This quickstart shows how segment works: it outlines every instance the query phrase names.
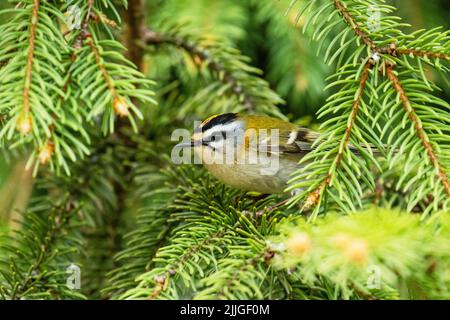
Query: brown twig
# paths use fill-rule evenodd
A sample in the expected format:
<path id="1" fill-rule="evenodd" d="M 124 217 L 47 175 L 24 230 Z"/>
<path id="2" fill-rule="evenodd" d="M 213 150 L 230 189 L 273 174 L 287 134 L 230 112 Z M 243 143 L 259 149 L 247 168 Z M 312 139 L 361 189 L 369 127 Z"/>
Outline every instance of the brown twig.
<path id="1" fill-rule="evenodd" d="M 93 37 L 89 37 L 86 41 L 86 42 L 91 49 L 91 50 L 94 55 L 96 63 L 103 77 L 108 88 L 114 100 L 115 98 L 116 100 L 117 96 L 116 90 L 111 78 L 102 61 L 99 51 L 92 38 Z"/>
<path id="2" fill-rule="evenodd" d="M 399 49 L 395 52 L 399 55 L 413 55 L 419 57 L 424 57 L 437 59 L 450 60 L 450 55 L 443 53 L 433 52 L 425 50 L 407 49 Z"/>
<path id="3" fill-rule="evenodd" d="M 424 57 L 438 59 L 448 60 L 450 59 L 450 55 L 443 53 L 429 51 L 425 50 L 409 49 L 397 49 L 395 43 L 391 43 L 390 45 L 382 48 L 377 48 L 377 52 L 390 55 L 396 57 L 402 55 L 412 55 L 418 57 Z"/>
<path id="4" fill-rule="evenodd" d="M 438 173 L 438 176 L 442 183 L 448 196 L 450 197 L 450 186 L 445 172 L 439 161 L 433 148 L 429 141 L 428 137 L 422 126 L 422 125 L 415 111 L 412 106 L 410 101 L 403 88 L 397 76 L 393 70 L 393 64 L 386 64 L 386 73 L 392 84 L 394 88 L 397 92 L 402 102 L 403 106 L 410 119 L 413 123 L 418 137 L 421 140 L 422 144 L 426 151 L 427 155 Z"/>
<path id="5" fill-rule="evenodd" d="M 127 107 L 125 102 L 119 95 L 116 90 L 114 83 L 102 61 L 100 53 L 97 47 L 93 38 L 89 32 L 88 28 L 90 20 L 96 16 L 92 14 L 94 0 L 89 0 L 88 7 L 88 11 L 84 22 L 83 23 L 82 30 L 80 34 L 81 39 L 84 39 L 86 44 L 89 46 L 95 58 L 96 63 L 104 79 L 108 89 L 111 94 L 113 102 L 113 107 L 117 114 L 123 116 L 127 114 Z"/>
<path id="6" fill-rule="evenodd" d="M 362 40 L 365 45 L 369 46 L 372 50 L 376 49 L 376 46 L 372 39 L 371 39 L 367 33 L 366 33 L 361 29 L 356 21 L 350 13 L 347 8 L 341 0 L 334 0 L 334 4 L 337 10 L 339 11 L 342 16 L 344 20 L 353 30 L 356 35 Z"/>
<path id="7" fill-rule="evenodd" d="M 335 168 L 339 166 L 342 159 L 344 153 L 349 143 L 354 123 L 355 123 L 358 112 L 359 111 L 360 101 L 363 95 L 367 80 L 368 80 L 370 71 L 373 65 L 373 62 L 370 58 L 366 63 L 362 72 L 361 76 L 359 80 L 359 87 L 352 106 L 352 111 L 350 115 L 341 145 L 337 154 L 334 161 L 335 165 Z M 309 208 L 319 202 L 321 195 L 323 191 L 332 181 L 333 173 L 330 169 L 325 178 L 314 191 L 309 194 L 305 202 L 305 207 Z"/>
<path id="8" fill-rule="evenodd" d="M 34 0 L 34 4 L 31 16 L 30 34 L 29 43 L 25 75 L 25 79 L 23 91 L 23 100 L 22 119 L 28 118 L 30 111 L 30 91 L 32 79 L 32 75 L 34 58 L 36 37 L 36 33 L 37 25 L 39 17 L 38 13 L 39 13 L 40 0 Z"/>
<path id="9" fill-rule="evenodd" d="M 362 41 L 366 45 L 375 53 L 377 52 L 387 54 L 394 56 L 405 55 L 413 55 L 419 57 L 437 58 L 446 60 L 450 60 L 450 55 L 443 53 L 439 53 L 425 50 L 407 49 L 396 49 L 395 44 L 391 44 L 390 46 L 382 47 L 377 46 L 367 33 L 362 29 L 341 0 L 333 0 L 336 8 L 340 13 L 346 23 Z"/>

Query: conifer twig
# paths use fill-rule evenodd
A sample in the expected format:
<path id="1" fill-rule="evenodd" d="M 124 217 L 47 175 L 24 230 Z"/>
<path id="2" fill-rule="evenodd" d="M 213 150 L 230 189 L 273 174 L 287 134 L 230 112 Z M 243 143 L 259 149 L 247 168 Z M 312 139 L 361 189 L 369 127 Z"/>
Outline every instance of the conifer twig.
<path id="1" fill-rule="evenodd" d="M 30 114 L 30 92 L 32 77 L 33 66 L 35 49 L 36 33 L 37 25 L 39 18 L 39 12 L 40 0 L 34 0 L 33 8 L 32 12 L 31 17 L 29 44 L 26 66 L 23 93 L 23 107 L 21 116 L 19 118 L 20 123 L 18 129 L 23 133 L 28 133 L 31 129 Z"/>
<path id="2" fill-rule="evenodd" d="M 52 246 L 58 239 L 60 233 L 69 221 L 71 215 L 75 214 L 77 209 L 73 200 L 67 197 L 63 203 L 63 204 L 54 208 L 56 212 L 52 222 L 54 223 L 48 231 L 44 238 L 44 242 L 41 246 L 36 261 L 33 262 L 23 279 L 22 283 L 16 286 L 12 293 L 11 299 L 14 300 L 21 297 L 19 296 L 28 290 L 28 286 L 32 284 L 34 274 L 45 260 L 51 253 L 50 251 Z"/>
<path id="3" fill-rule="evenodd" d="M 110 92 L 114 100 L 118 98 L 115 87 L 110 76 L 103 63 L 100 54 L 99 50 L 95 44 L 93 38 L 92 40 L 92 36 L 87 38 L 86 42 L 91 49 L 91 50 L 94 55 L 96 63 L 101 73 Z"/>
<path id="4" fill-rule="evenodd" d="M 393 87 L 399 95 L 401 101 L 406 112 L 413 123 L 418 137 L 421 141 L 423 146 L 425 149 L 430 160 L 437 172 L 439 178 L 445 189 L 447 195 L 450 197 L 450 185 L 447 178 L 446 174 L 442 166 L 439 161 L 437 156 L 433 148 L 423 127 L 414 109 L 411 104 L 409 99 L 404 90 L 397 76 L 393 70 L 393 64 L 388 63 L 386 67 L 386 73 L 391 82 Z"/>
<path id="5" fill-rule="evenodd" d="M 170 276 L 174 275 L 177 271 L 186 261 L 203 247 L 207 245 L 218 238 L 222 238 L 226 232 L 226 231 L 222 229 L 204 238 L 197 244 L 192 247 L 186 252 L 182 255 L 181 255 L 179 259 L 169 267 L 165 274 L 158 276 L 156 280 L 157 284 L 153 291 L 149 297 L 150 300 L 154 299 L 159 296 L 160 293 L 164 291 L 165 287 L 167 286 L 167 282 L 170 280 Z"/>
<path id="6" fill-rule="evenodd" d="M 334 161 L 334 166 L 335 168 L 339 166 L 342 159 L 345 151 L 349 143 L 352 132 L 352 129 L 356 119 L 359 109 L 360 104 L 369 75 L 371 69 L 373 65 L 373 62 L 370 58 L 366 63 L 361 74 L 359 81 L 359 86 L 353 102 L 352 108 L 344 135 L 344 136 L 339 147 L 339 149 Z M 323 192 L 327 186 L 331 184 L 333 176 L 333 171 L 330 169 L 324 180 L 319 184 L 318 188 L 309 194 L 305 202 L 305 208 L 309 208 L 314 205 L 318 203 Z"/>
<path id="7" fill-rule="evenodd" d="M 402 55 L 412 55 L 418 57 L 425 57 L 429 58 L 438 59 L 448 60 L 450 59 L 450 55 L 440 52 L 435 52 L 426 50 L 408 49 L 410 48 L 404 49 L 397 49 L 395 43 L 391 43 L 390 45 L 382 48 L 377 48 L 377 51 L 381 53 L 390 55 L 396 57 Z"/>
<path id="8" fill-rule="evenodd" d="M 366 45 L 371 48 L 373 52 L 378 52 L 388 54 L 393 56 L 404 55 L 413 55 L 419 57 L 424 57 L 441 59 L 448 60 L 450 59 L 450 55 L 443 53 L 435 52 L 424 50 L 419 50 L 407 48 L 408 49 L 396 49 L 394 44 L 389 45 L 391 46 L 381 47 L 377 46 L 375 43 L 365 31 L 361 29 L 354 17 L 351 14 L 348 9 L 345 5 L 341 0 L 333 0 L 334 4 L 336 8 L 340 13 L 346 23 L 363 42 Z"/>
<path id="9" fill-rule="evenodd" d="M 349 27 L 353 29 L 354 33 L 362 40 L 365 45 L 369 46 L 372 50 L 376 49 L 376 46 L 372 39 L 370 38 L 368 34 L 361 29 L 358 24 L 354 18 L 350 13 L 347 8 L 341 0 L 332 0 L 334 1 L 334 5 L 336 8 L 340 13 L 344 20 L 349 26 Z"/>
<path id="10" fill-rule="evenodd" d="M 243 105 L 248 110 L 254 110 L 255 106 L 252 97 L 247 92 L 243 91 L 242 87 L 238 82 L 235 76 L 231 73 L 212 57 L 207 49 L 198 44 L 195 44 L 185 40 L 181 37 L 176 37 L 171 35 L 159 33 L 148 28 L 144 33 L 143 39 L 145 44 L 167 44 L 179 47 L 183 49 L 196 61 L 203 63 L 207 62 L 207 67 L 218 74 L 223 74 L 222 82 L 228 85 L 230 85 L 232 93 L 238 96 L 238 98 L 242 96 L 244 101 Z"/>
<path id="11" fill-rule="evenodd" d="M 433 52 L 425 50 L 407 49 L 399 49 L 395 52 L 399 55 L 412 55 L 420 57 L 424 57 L 437 59 L 450 60 L 450 55 L 445 53 Z"/>

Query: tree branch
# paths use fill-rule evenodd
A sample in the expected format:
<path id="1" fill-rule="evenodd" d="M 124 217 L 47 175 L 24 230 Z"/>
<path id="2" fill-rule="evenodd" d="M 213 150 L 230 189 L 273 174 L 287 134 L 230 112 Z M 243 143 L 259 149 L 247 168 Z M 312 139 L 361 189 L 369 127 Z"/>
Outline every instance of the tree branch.
<path id="1" fill-rule="evenodd" d="M 53 223 L 46 233 L 43 244 L 41 245 L 40 250 L 36 257 L 36 261 L 33 262 L 27 272 L 22 281 L 13 291 L 11 297 L 12 300 L 19 299 L 32 287 L 34 281 L 34 273 L 38 271 L 40 267 L 52 254 L 52 248 L 61 235 L 61 232 L 69 222 L 71 217 L 75 215 L 80 208 L 75 206 L 73 200 L 67 197 L 62 204 L 54 208 L 55 213 L 51 222 Z"/>
<path id="2" fill-rule="evenodd" d="M 434 167 L 438 171 L 438 176 L 442 183 L 448 196 L 450 197 L 450 185 L 447 178 L 445 171 L 441 165 L 425 131 L 422 126 L 421 122 L 411 104 L 409 99 L 406 94 L 397 76 L 393 70 L 393 64 L 387 64 L 386 69 L 386 73 L 392 84 L 394 88 L 399 95 L 402 102 L 404 108 L 410 119 L 413 123 L 418 137 L 421 141 L 426 151 L 428 156 Z"/>
<path id="3" fill-rule="evenodd" d="M 218 238 L 222 238 L 225 235 L 226 231 L 222 229 L 204 238 L 197 244 L 192 247 L 186 252 L 182 255 L 181 255 L 179 259 L 169 267 L 168 271 L 165 272 L 165 274 L 158 276 L 156 280 L 157 284 L 149 298 L 150 299 L 154 299 L 159 296 L 160 293 L 164 291 L 167 286 L 168 281 L 170 281 L 170 276 L 175 275 L 178 269 L 191 257 L 203 247 L 214 241 Z"/>
<path id="4" fill-rule="evenodd" d="M 24 84 L 23 95 L 23 107 L 22 112 L 18 120 L 18 129 L 22 134 L 27 134 L 31 131 L 32 127 L 31 119 L 30 114 L 30 92 L 32 77 L 32 73 L 33 67 L 37 25 L 39 18 L 39 12 L 40 0 L 34 0 L 34 4 L 31 17 L 30 33 L 29 44 L 26 67 Z"/>
<path id="5" fill-rule="evenodd" d="M 128 50 L 127 55 L 130 60 L 137 66 L 139 70 L 143 71 L 143 65 L 144 49 L 139 45 L 139 41 L 142 41 L 143 36 L 145 31 L 144 16 L 145 9 L 145 5 L 143 0 L 128 0 L 128 8 L 125 13 L 126 30 L 125 31 L 125 44 Z"/>
<path id="6" fill-rule="evenodd" d="M 222 82 L 230 86 L 231 92 L 239 98 L 243 97 L 244 107 L 248 110 L 254 110 L 255 106 L 252 97 L 246 92 L 243 89 L 234 75 L 225 68 L 216 60 L 212 57 L 207 49 L 197 44 L 194 44 L 180 37 L 159 33 L 147 28 L 144 33 L 143 39 L 145 43 L 149 45 L 152 44 L 166 44 L 182 48 L 196 61 L 202 63 L 207 63 L 207 67 L 212 71 L 218 74 L 223 74 Z"/>
<path id="7" fill-rule="evenodd" d="M 395 52 L 399 55 L 412 55 L 420 57 L 425 57 L 437 59 L 450 60 L 450 56 L 449 54 L 434 52 L 429 51 L 425 50 L 405 49 L 400 49 Z"/>
<path id="8" fill-rule="evenodd" d="M 446 60 L 450 60 L 450 55 L 443 53 L 434 52 L 425 50 L 407 49 L 396 49 L 395 44 L 391 44 L 390 46 L 382 47 L 377 46 L 375 43 L 366 32 L 362 30 L 355 19 L 351 14 L 345 5 L 341 0 L 333 0 L 334 4 L 336 8 L 340 13 L 346 23 L 362 41 L 366 45 L 371 48 L 373 52 L 378 52 L 394 56 L 403 55 L 413 55 L 419 57 L 437 58 Z"/>
<path id="9" fill-rule="evenodd" d="M 360 102 L 364 92 L 369 75 L 371 69 L 373 65 L 373 61 L 370 58 L 366 63 L 363 70 L 359 81 L 359 85 L 352 107 L 352 111 L 349 116 L 346 129 L 337 154 L 334 161 L 335 165 L 332 167 L 336 168 L 340 165 L 343 155 L 349 143 L 352 131 L 353 126 L 356 120 L 357 115 L 359 110 Z M 322 183 L 319 184 L 318 188 L 309 194 L 305 202 L 305 208 L 309 208 L 314 205 L 318 203 L 323 192 L 326 188 L 331 183 L 333 176 L 333 172 L 330 167 L 330 169 L 328 173 Z"/>
<path id="10" fill-rule="evenodd" d="M 347 8 L 341 0 L 332 0 L 334 1 L 334 5 L 336 8 L 340 13 L 344 20 L 350 28 L 352 28 L 355 34 L 362 40 L 365 45 L 369 46 L 372 50 L 376 51 L 375 49 L 377 48 L 375 44 L 372 39 L 370 39 L 369 35 L 366 33 L 361 29 L 356 21 L 350 13 Z"/>

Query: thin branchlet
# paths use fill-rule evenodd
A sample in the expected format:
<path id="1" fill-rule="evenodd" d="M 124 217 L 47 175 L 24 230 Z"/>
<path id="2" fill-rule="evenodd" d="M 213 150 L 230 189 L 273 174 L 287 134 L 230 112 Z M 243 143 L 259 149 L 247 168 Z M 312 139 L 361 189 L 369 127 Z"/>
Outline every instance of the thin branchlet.
<path id="1" fill-rule="evenodd" d="M 353 127 L 355 123 L 358 113 L 360 104 L 368 78 L 369 78 L 370 71 L 373 65 L 373 61 L 369 59 L 366 63 L 360 77 L 359 82 L 359 86 L 352 105 L 352 110 L 349 117 L 343 138 L 340 145 L 339 150 L 333 162 L 334 164 L 334 168 L 337 168 L 340 164 L 342 160 L 344 153 L 348 146 L 352 132 Z M 335 172 L 330 169 L 326 176 L 324 180 L 320 183 L 318 188 L 309 194 L 305 202 L 305 208 L 308 208 L 316 204 L 320 201 L 320 198 L 327 186 L 331 184 L 334 173 Z"/>
<path id="2" fill-rule="evenodd" d="M 342 0 L 332 0 L 336 9 L 338 10 L 342 17 L 344 21 L 354 32 L 357 37 L 367 46 L 375 53 L 377 52 L 394 56 L 407 55 L 412 55 L 418 57 L 425 57 L 429 58 L 449 60 L 450 59 L 450 55 L 445 53 L 439 52 L 435 52 L 427 50 L 420 50 L 408 48 L 404 49 L 397 49 L 394 43 L 388 46 L 382 47 L 378 46 L 370 37 L 359 25 L 356 19 L 352 15 Z"/>
<path id="3" fill-rule="evenodd" d="M 110 92 L 114 100 L 118 97 L 113 81 L 111 77 L 106 69 L 101 57 L 99 50 L 91 36 L 86 39 L 86 42 L 91 49 L 91 50 L 94 55 L 96 63 L 101 73 Z"/>
<path id="4" fill-rule="evenodd" d="M 394 68 L 392 64 L 387 64 L 386 69 L 386 73 L 392 84 L 399 96 L 405 111 L 408 115 L 409 119 L 413 122 L 416 133 L 426 151 L 427 155 L 435 169 L 440 180 L 445 189 L 447 196 L 450 196 L 450 185 L 445 172 L 439 160 L 420 121 L 399 79 L 395 73 L 393 69 Z"/>
<path id="5" fill-rule="evenodd" d="M 183 255 L 167 268 L 167 271 L 163 274 L 156 277 L 156 285 L 148 298 L 152 300 L 156 298 L 167 288 L 168 284 L 172 275 L 176 274 L 180 267 L 194 255 L 205 246 L 211 243 L 224 236 L 226 232 L 224 229 L 222 229 L 204 238 L 197 244 L 193 246 L 183 253 Z"/>
<path id="6" fill-rule="evenodd" d="M 233 74 L 225 68 L 215 59 L 211 56 L 210 51 L 198 44 L 186 40 L 181 37 L 174 36 L 167 34 L 156 32 L 148 28 L 144 33 L 143 38 L 143 42 L 147 44 L 167 44 L 179 47 L 185 50 L 193 59 L 201 64 L 203 63 L 207 63 L 207 67 L 212 71 L 218 74 L 222 75 L 221 81 L 230 86 L 232 94 L 234 94 L 239 98 L 243 98 L 243 105 L 247 111 L 251 111 L 256 109 L 252 96 L 246 92 Z"/>
<path id="7" fill-rule="evenodd" d="M 343 19 L 348 26 L 353 29 L 354 33 L 361 39 L 364 44 L 368 46 L 372 49 L 376 49 L 376 45 L 372 39 L 371 39 L 367 33 L 362 30 L 355 19 L 351 14 L 345 5 L 341 0 L 332 0 L 334 1 L 334 5 L 336 8 L 340 13 Z"/>
<path id="8" fill-rule="evenodd" d="M 29 34 L 30 32 L 27 60 L 26 64 L 24 84 L 23 93 L 23 102 L 22 113 L 18 120 L 23 123 L 19 125 L 18 129 L 24 133 L 28 133 L 31 129 L 31 125 L 27 125 L 30 120 L 30 90 L 32 82 L 32 76 L 34 59 L 35 51 L 36 40 L 37 26 L 39 18 L 39 12 L 40 0 L 34 0 L 34 2 L 31 16 L 30 27 Z"/>
<path id="9" fill-rule="evenodd" d="M 450 55 L 445 53 L 428 51 L 426 50 L 406 49 L 399 49 L 392 53 L 392 55 L 412 55 L 418 57 L 420 57 L 436 59 L 450 60 Z"/>
<path id="10" fill-rule="evenodd" d="M 349 142 L 353 126 L 358 112 L 360 100 L 367 81 L 371 68 L 375 63 L 374 59 L 369 58 L 364 68 L 360 79 L 359 86 L 352 108 L 344 135 L 338 152 L 333 162 L 334 166 L 334 170 L 329 170 L 325 177 L 315 190 L 309 193 L 305 201 L 304 208 L 308 208 L 319 203 L 322 196 L 325 190 L 332 182 L 334 172 L 341 162 L 344 153 Z M 370 48 L 373 54 L 379 53 L 397 57 L 401 55 L 412 55 L 418 57 L 422 57 L 449 60 L 450 56 L 445 53 L 436 52 L 406 48 L 407 49 L 397 49 L 396 44 L 392 42 L 390 45 L 383 47 L 378 46 L 360 26 L 342 0 L 331 0 L 336 8 L 339 12 L 344 22 L 353 30 L 355 34 L 364 44 Z M 439 178 L 445 190 L 446 194 L 450 197 L 450 186 L 447 176 L 443 167 L 439 160 L 437 155 L 429 141 L 428 137 L 417 115 L 413 109 L 409 100 L 398 78 L 393 71 L 395 65 L 391 63 L 387 64 L 386 74 L 390 80 L 393 87 L 400 96 L 403 106 L 414 126 L 418 137 L 421 141 L 433 166 L 436 170 Z"/>

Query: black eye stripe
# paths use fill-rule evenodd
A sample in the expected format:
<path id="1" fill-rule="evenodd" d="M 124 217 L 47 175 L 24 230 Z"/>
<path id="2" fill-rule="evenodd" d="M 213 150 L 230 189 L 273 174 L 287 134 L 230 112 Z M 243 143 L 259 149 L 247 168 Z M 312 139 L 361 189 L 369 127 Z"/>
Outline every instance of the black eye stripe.
<path id="1" fill-rule="evenodd" d="M 229 131 L 218 131 L 212 132 L 212 133 L 205 136 L 203 136 L 202 141 L 206 144 L 211 142 L 223 140 L 234 141 L 235 141 L 236 144 L 237 138 L 238 136 L 235 134 L 239 131 L 231 130 L 227 130 Z"/>
<path id="2" fill-rule="evenodd" d="M 204 132 L 213 127 L 217 125 L 223 125 L 228 123 L 231 122 L 237 118 L 237 114 L 235 113 L 226 113 L 217 116 L 211 119 L 205 124 L 204 124 L 201 129 L 203 133 Z"/>

